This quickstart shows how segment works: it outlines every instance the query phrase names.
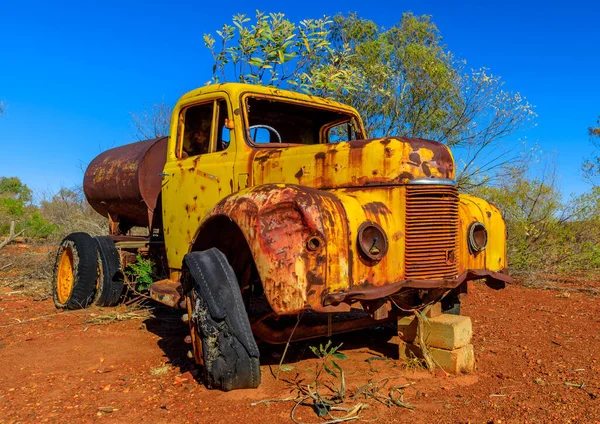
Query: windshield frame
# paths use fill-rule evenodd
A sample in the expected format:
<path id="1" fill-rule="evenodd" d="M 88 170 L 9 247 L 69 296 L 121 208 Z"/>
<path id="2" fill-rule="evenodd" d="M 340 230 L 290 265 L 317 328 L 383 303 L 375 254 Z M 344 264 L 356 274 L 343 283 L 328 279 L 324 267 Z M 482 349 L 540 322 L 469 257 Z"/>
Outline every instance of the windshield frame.
<path id="1" fill-rule="evenodd" d="M 241 94 L 240 99 L 240 103 L 242 110 L 242 118 L 244 139 L 247 145 L 254 148 L 275 148 L 288 147 L 311 146 L 325 144 L 338 144 L 323 142 L 326 133 L 333 127 L 345 122 L 356 121 L 356 135 L 361 134 L 363 140 L 366 137 L 362 121 L 358 113 L 352 110 L 333 105 L 329 106 L 318 103 L 282 96 L 252 92 L 246 92 Z M 322 126 L 319 130 L 319 143 L 312 144 L 294 143 L 257 143 L 252 140 L 250 136 L 249 125 L 249 119 L 247 111 L 248 102 L 248 98 L 264 99 L 296 104 L 310 108 L 342 113 L 348 116 L 347 120 L 342 118 Z"/>

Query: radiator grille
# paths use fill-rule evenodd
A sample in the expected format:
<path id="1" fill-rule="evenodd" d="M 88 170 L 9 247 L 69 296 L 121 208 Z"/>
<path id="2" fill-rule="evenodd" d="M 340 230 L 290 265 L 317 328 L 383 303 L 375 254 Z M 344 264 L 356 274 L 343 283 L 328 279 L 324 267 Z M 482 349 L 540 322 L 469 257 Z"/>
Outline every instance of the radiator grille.
<path id="1" fill-rule="evenodd" d="M 407 185 L 406 192 L 405 262 L 406 279 L 433 279 L 452 278 L 457 275 L 458 190 L 453 186 L 431 185 Z"/>

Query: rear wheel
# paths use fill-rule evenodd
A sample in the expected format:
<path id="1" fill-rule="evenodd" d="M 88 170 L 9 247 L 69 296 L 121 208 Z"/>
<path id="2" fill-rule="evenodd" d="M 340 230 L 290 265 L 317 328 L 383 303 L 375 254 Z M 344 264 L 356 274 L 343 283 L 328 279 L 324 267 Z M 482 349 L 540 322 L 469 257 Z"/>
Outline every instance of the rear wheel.
<path id="1" fill-rule="evenodd" d="M 84 232 L 70 233 L 61 243 L 58 250 L 54 269 L 52 289 L 53 297 L 56 307 L 66 309 L 79 309 L 87 307 L 93 302 L 96 283 L 98 278 L 99 258 L 97 245 L 93 238 Z"/>
<path id="2" fill-rule="evenodd" d="M 258 387 L 261 380 L 258 348 L 252 332 L 235 273 L 222 252 L 215 248 L 204 251 L 188 253 L 184 258 L 185 275 L 184 284 L 192 344 L 196 361 L 202 365 L 207 387 L 228 390 Z"/>
<path id="3" fill-rule="evenodd" d="M 105 236 L 100 236 L 94 238 L 98 245 L 98 248 L 101 266 L 99 271 L 99 275 L 95 298 L 95 303 L 100 306 L 115 306 L 119 303 L 124 287 L 124 280 L 121 271 L 120 256 L 113 240 Z"/>

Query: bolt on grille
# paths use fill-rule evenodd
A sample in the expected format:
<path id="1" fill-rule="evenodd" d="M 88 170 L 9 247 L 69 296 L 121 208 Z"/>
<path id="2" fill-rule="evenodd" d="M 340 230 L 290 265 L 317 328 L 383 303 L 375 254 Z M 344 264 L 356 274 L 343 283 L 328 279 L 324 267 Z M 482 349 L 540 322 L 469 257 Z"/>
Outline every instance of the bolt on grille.
<path id="1" fill-rule="evenodd" d="M 457 275 L 457 252 L 458 208 L 458 189 L 454 186 L 420 185 L 407 185 L 406 192 L 405 262 L 406 279 L 433 279 L 452 278 Z"/>

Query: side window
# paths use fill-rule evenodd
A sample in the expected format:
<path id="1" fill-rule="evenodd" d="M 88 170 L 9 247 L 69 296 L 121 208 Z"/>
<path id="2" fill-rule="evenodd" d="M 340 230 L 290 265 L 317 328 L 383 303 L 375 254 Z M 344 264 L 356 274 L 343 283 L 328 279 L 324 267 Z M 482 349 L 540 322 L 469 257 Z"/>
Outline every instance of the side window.
<path id="1" fill-rule="evenodd" d="M 330 128 L 327 133 L 327 143 L 337 143 L 350 141 L 355 139 L 355 136 L 353 128 L 350 122 L 345 122 Z"/>
<path id="2" fill-rule="evenodd" d="M 344 142 L 361 139 L 362 137 L 360 131 L 357 132 L 358 125 L 355 119 L 351 117 L 351 120 L 339 124 L 331 127 L 327 130 L 326 135 L 326 143 L 337 143 Z"/>
<path id="3" fill-rule="evenodd" d="M 210 152 L 210 139 L 213 116 L 214 102 L 189 107 L 184 112 L 184 129 L 182 141 L 181 158 L 203 154 Z"/>

